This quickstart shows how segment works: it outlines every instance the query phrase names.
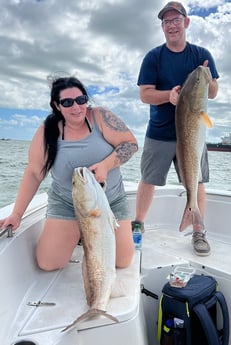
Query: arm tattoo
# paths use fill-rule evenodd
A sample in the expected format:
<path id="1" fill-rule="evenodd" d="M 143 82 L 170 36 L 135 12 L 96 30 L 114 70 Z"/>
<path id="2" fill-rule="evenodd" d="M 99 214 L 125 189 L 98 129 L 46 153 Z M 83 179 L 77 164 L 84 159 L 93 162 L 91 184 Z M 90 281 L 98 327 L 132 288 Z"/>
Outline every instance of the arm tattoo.
<path id="1" fill-rule="evenodd" d="M 127 162 L 138 149 L 138 145 L 136 143 L 124 142 L 120 144 L 115 148 L 116 155 L 115 162 L 114 161 L 115 166 L 121 165 Z M 104 108 L 100 108 L 100 113 L 101 111 L 103 121 L 106 125 L 109 128 L 119 132 L 125 132 L 129 131 L 128 127 L 126 126 L 124 122 L 110 111 Z"/>
<path id="2" fill-rule="evenodd" d="M 136 143 L 123 142 L 125 143 L 121 143 L 115 150 L 116 154 L 115 165 L 119 164 L 120 165 L 126 163 L 132 156 L 136 151 L 137 151 L 138 147 Z"/>
<path id="3" fill-rule="evenodd" d="M 103 121 L 107 126 L 115 131 L 125 132 L 129 130 L 122 120 L 116 116 L 110 111 L 104 108 L 100 108 L 100 111 L 102 115 L 102 119 Z"/>

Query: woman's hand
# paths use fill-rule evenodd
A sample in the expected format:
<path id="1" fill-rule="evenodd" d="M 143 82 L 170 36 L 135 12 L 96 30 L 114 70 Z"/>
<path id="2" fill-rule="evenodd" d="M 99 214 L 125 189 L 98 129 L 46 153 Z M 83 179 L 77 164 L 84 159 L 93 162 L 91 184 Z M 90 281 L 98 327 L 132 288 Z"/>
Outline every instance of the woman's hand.
<path id="1" fill-rule="evenodd" d="M 107 177 L 108 171 L 104 162 L 105 161 L 101 161 L 101 162 L 95 164 L 89 167 L 89 169 L 94 175 L 96 180 L 100 183 L 104 183 L 106 181 Z"/>
<path id="2" fill-rule="evenodd" d="M 16 230 L 19 226 L 21 222 L 21 218 L 18 214 L 14 213 L 11 214 L 11 215 L 5 218 L 0 220 L 0 228 L 5 228 L 9 226 L 12 226 L 12 230 Z"/>

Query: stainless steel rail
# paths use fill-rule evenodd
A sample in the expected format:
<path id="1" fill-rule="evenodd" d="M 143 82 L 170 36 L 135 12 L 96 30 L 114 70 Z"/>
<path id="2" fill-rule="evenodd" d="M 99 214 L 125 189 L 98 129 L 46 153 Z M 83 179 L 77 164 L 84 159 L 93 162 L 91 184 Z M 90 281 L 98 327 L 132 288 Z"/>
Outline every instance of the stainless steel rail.
<path id="1" fill-rule="evenodd" d="M 1 230 L 0 233 L 0 237 L 3 237 L 6 233 L 7 235 L 7 237 L 13 237 L 13 233 L 12 226 L 7 226 L 7 227 Z"/>

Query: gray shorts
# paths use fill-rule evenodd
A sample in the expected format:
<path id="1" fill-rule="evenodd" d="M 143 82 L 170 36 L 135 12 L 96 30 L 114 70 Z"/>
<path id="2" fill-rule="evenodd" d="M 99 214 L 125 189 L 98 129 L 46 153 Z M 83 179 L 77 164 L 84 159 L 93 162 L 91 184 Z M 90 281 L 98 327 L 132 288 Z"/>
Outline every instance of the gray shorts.
<path id="1" fill-rule="evenodd" d="M 73 203 L 69 202 L 56 193 L 51 186 L 48 193 L 48 202 L 46 218 L 50 218 L 63 219 L 68 220 L 72 220 L 76 219 Z M 121 195 L 111 202 L 110 205 L 115 217 L 118 221 L 121 220 L 125 220 L 130 219 L 130 213 L 126 193 L 122 191 Z"/>
<path id="2" fill-rule="evenodd" d="M 159 186 L 164 186 L 166 183 L 167 177 L 170 167 L 173 161 L 175 169 L 177 173 L 179 182 L 181 182 L 180 176 L 176 158 L 176 141 L 160 141 L 145 137 L 145 139 L 141 161 L 141 179 L 144 183 Z M 202 183 L 209 182 L 209 169 L 207 148 L 205 144 L 205 146 L 201 161 L 201 180 L 198 182 Z"/>

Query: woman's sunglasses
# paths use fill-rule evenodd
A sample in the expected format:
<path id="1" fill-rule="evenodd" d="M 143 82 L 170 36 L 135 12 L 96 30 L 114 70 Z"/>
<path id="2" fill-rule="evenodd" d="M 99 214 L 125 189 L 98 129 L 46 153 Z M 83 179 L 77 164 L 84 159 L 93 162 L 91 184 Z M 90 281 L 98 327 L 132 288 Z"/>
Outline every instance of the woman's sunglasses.
<path id="1" fill-rule="evenodd" d="M 66 98 L 59 100 L 59 102 L 63 107 L 67 108 L 73 106 L 73 105 L 75 101 L 78 105 L 82 105 L 86 103 L 87 103 L 88 99 L 89 98 L 85 95 L 80 95 L 82 96 L 79 96 L 75 98 Z"/>

